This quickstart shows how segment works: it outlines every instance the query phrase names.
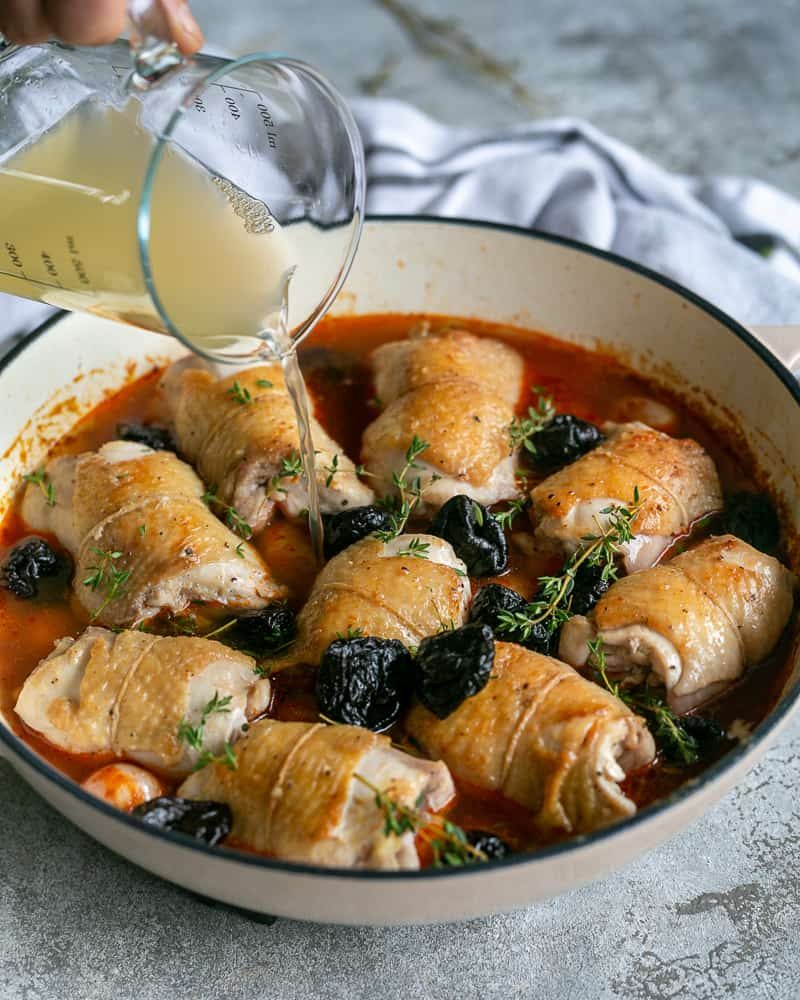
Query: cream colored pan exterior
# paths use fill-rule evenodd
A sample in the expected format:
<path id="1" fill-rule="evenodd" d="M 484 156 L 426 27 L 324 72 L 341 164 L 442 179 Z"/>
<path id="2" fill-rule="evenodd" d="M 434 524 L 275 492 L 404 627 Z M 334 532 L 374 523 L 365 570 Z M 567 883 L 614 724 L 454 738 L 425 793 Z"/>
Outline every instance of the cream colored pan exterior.
<path id="1" fill-rule="evenodd" d="M 336 314 L 385 312 L 448 313 L 540 329 L 565 340 L 610 350 L 641 371 L 679 389 L 723 426 L 736 424 L 783 499 L 790 529 L 800 534 L 800 394 L 788 371 L 800 360 L 800 328 L 774 328 L 759 333 L 787 367 L 733 321 L 687 294 L 624 262 L 570 243 L 507 228 L 420 219 L 368 220 L 352 274 L 332 310 Z M 143 867 L 189 889 L 252 911 L 327 922 L 382 925 L 459 919 L 506 910 L 548 897 L 603 875 L 681 830 L 729 790 L 758 760 L 798 706 L 798 664 L 780 705 L 749 739 L 690 786 L 614 828 L 537 853 L 478 868 L 393 875 L 326 870 L 282 863 L 185 842 L 179 836 L 150 830 L 92 798 L 33 754 L 0 719 L 0 753 L 49 803 L 94 838 Z M 152 365 L 182 355 L 184 348 L 166 338 L 76 314 L 57 320 L 18 349 L 0 371 L 0 514 L 6 509 L 23 473 L 36 465 L 51 444 L 100 399 Z"/>

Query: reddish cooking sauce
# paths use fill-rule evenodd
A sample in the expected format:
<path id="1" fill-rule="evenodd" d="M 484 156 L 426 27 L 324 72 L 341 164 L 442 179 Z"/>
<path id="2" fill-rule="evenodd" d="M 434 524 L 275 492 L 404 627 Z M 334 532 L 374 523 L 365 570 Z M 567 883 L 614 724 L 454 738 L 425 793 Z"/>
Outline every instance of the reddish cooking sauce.
<path id="1" fill-rule="evenodd" d="M 403 338 L 413 324 L 429 320 L 434 329 L 451 324 L 510 342 L 525 357 L 525 390 L 517 411 L 523 414 L 536 399 L 535 385 L 552 395 L 557 409 L 594 422 L 641 418 L 630 409 L 632 400 L 643 397 L 667 405 L 676 416 L 671 434 L 696 438 L 715 460 L 724 490 L 759 487 L 757 474 L 747 455 L 699 415 L 688 411 L 677 398 L 639 377 L 610 356 L 563 343 L 541 334 L 471 320 L 457 322 L 446 317 L 378 315 L 365 317 L 328 319 L 320 324 L 299 355 L 319 422 L 353 459 L 357 461 L 363 429 L 378 414 L 366 359 L 370 350 L 381 343 Z M 64 773 L 79 781 L 112 758 L 108 755 L 77 756 L 59 752 L 27 729 L 12 710 L 25 678 L 62 635 L 77 635 L 88 625 L 88 616 L 72 595 L 23 601 L 0 587 L 0 709 L 29 746 Z M 147 422 L 161 416 L 155 386 L 160 372 L 154 370 L 103 402 L 56 445 L 54 455 L 92 450 L 113 437 L 120 421 Z M 742 681 L 701 712 L 728 727 L 737 719 L 752 727 L 776 704 L 788 674 L 794 632 L 790 628 L 768 661 L 748 671 Z M 447 817 L 467 829 L 481 828 L 499 834 L 516 850 L 541 844 L 527 811 L 500 796 L 459 781 L 457 798 Z M 294 607 L 302 606 L 316 575 L 306 529 L 279 517 L 253 541 L 267 558 L 275 577 L 288 586 Z M 317 721 L 314 667 L 298 665 L 276 675 L 270 715 L 284 720 Z M 509 567 L 501 581 L 528 596 L 534 594 L 537 576 L 557 570 L 560 559 L 530 552 L 530 524 L 521 516 L 513 526 Z M 657 759 L 654 764 L 627 776 L 622 788 L 640 807 L 664 796 L 703 768 L 676 769 Z M 0 560 L 9 548 L 30 533 L 15 508 L 0 525 Z M 400 727 L 391 737 L 403 743 Z"/>

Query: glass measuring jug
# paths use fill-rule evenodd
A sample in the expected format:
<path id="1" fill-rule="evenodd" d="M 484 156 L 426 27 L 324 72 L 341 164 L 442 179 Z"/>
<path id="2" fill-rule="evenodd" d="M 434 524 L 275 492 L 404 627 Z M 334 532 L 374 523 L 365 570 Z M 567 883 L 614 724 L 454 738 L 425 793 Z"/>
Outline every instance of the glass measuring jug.
<path id="1" fill-rule="evenodd" d="M 139 2 L 139 47 L 122 42 L 89 50 L 54 43 L 6 47 L 0 54 L 0 290 L 68 309 L 81 310 L 177 336 L 195 351 L 215 360 L 242 362 L 263 352 L 265 340 L 288 346 L 283 331 L 296 343 L 327 308 L 346 277 L 360 235 L 364 198 L 363 150 L 355 123 L 340 96 L 320 74 L 294 59 L 257 54 L 232 61 L 201 55 L 185 62 L 158 28 L 157 8 Z"/>

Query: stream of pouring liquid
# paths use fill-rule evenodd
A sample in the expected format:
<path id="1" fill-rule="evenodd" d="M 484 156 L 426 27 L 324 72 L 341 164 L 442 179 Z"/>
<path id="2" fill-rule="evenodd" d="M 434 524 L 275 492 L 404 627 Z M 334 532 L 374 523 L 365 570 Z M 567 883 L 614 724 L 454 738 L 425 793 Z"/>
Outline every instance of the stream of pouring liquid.
<path id="1" fill-rule="evenodd" d="M 286 279 L 283 306 L 280 311 L 277 329 L 263 334 L 267 345 L 262 353 L 263 361 L 274 361 L 276 357 L 280 360 L 287 390 L 293 405 L 298 429 L 300 454 L 308 499 L 308 524 L 312 545 L 318 564 L 323 561 L 323 526 L 320 507 L 319 488 L 316 473 L 315 449 L 312 436 L 309 399 L 299 363 L 296 347 L 288 333 L 286 323 L 288 308 L 287 292 L 291 274 Z"/>

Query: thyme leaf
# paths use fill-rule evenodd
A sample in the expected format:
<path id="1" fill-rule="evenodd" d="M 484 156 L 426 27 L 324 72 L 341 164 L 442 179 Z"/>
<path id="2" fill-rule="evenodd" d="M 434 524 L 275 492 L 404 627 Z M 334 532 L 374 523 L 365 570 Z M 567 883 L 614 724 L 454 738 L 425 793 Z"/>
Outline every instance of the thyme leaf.
<path id="1" fill-rule="evenodd" d="M 406 556 L 424 559 L 428 559 L 428 551 L 430 548 L 430 543 L 424 542 L 419 538 L 416 537 L 411 539 L 407 547 L 397 552 L 396 555 L 400 557 Z"/>
<path id="2" fill-rule="evenodd" d="M 211 764 L 222 763 L 231 770 L 237 770 L 238 764 L 231 743 L 226 741 L 221 754 L 215 755 L 203 746 L 206 723 L 211 716 L 230 712 L 231 694 L 220 698 L 217 690 L 211 699 L 202 710 L 199 722 L 196 726 L 192 726 L 186 718 L 181 719 L 177 732 L 177 739 L 179 743 L 184 743 L 199 754 L 194 770 L 198 771 Z"/>
<path id="3" fill-rule="evenodd" d="M 282 458 L 278 472 L 269 479 L 267 486 L 267 495 L 269 496 L 275 492 L 286 493 L 286 488 L 280 484 L 285 479 L 290 479 L 295 478 L 303 473 L 303 464 L 299 453 L 293 450 L 288 457 Z"/>
<path id="4" fill-rule="evenodd" d="M 504 511 L 492 512 L 492 516 L 504 529 L 511 526 L 516 517 L 531 506 L 531 500 L 527 497 L 522 497 L 509 502 L 508 508 Z"/>
<path id="5" fill-rule="evenodd" d="M 56 493 L 54 484 L 51 482 L 48 475 L 44 469 L 41 469 L 23 476 L 23 481 L 27 483 L 38 485 L 43 493 L 47 506 L 53 507 L 56 503 Z"/>
<path id="6" fill-rule="evenodd" d="M 252 401 L 252 397 L 248 388 L 241 385 L 237 379 L 226 391 L 234 400 L 238 405 L 249 405 Z"/>
<path id="7" fill-rule="evenodd" d="M 617 578 L 616 558 L 621 546 L 630 542 L 633 536 L 632 525 L 642 505 L 638 485 L 634 490 L 632 502 L 628 506 L 612 505 L 601 510 L 600 514 L 607 518 L 606 526 L 602 527 L 596 519 L 597 532 L 582 536 L 581 544 L 565 563 L 560 575 L 539 577 L 539 590 L 534 600 L 517 612 L 501 611 L 498 616 L 499 620 L 498 631 L 505 633 L 518 633 L 523 640 L 528 639 L 535 626 L 544 622 L 553 633 L 571 617 L 571 598 L 577 573 L 582 565 L 600 566 L 603 581 L 613 580 Z"/>
<path id="8" fill-rule="evenodd" d="M 390 527 L 375 533 L 376 538 L 385 543 L 402 534 L 409 519 L 421 501 L 423 489 L 419 475 L 408 478 L 411 472 L 420 468 L 415 461 L 430 447 L 428 443 L 422 440 L 415 434 L 405 453 L 404 464 L 400 471 L 392 473 L 392 484 L 397 491 L 397 496 L 384 497 L 380 503 L 389 515 Z"/>
<path id="9" fill-rule="evenodd" d="M 405 806 L 397 802 L 386 790 L 382 790 L 356 772 L 353 777 L 373 793 L 376 807 L 382 811 L 384 823 L 383 836 L 401 836 L 406 833 L 411 833 L 430 845 L 432 851 L 434 867 L 456 867 L 488 860 L 486 854 L 470 844 L 464 831 L 455 824 L 438 816 L 422 812 L 422 795 L 417 800 L 414 807 Z"/>
<path id="10" fill-rule="evenodd" d="M 328 474 L 325 481 L 326 488 L 330 488 L 331 485 L 335 476 L 339 470 L 339 458 L 338 454 L 334 454 L 331 461 L 330 465 L 323 466 L 323 470 Z"/>
<path id="11" fill-rule="evenodd" d="M 110 551 L 92 547 L 91 551 L 99 557 L 97 565 L 87 567 L 89 575 L 81 582 L 95 592 L 100 591 L 104 594 L 104 599 L 100 606 L 90 615 L 90 620 L 94 621 L 112 602 L 120 598 L 124 593 L 132 572 L 132 569 L 117 569 L 116 562 L 123 557 L 123 552 L 115 550 Z"/>
<path id="12" fill-rule="evenodd" d="M 512 449 L 521 446 L 530 453 L 535 454 L 534 436 L 555 418 L 556 412 L 552 397 L 539 386 L 532 387 L 537 394 L 536 405 L 528 408 L 528 416 L 513 419 L 509 427 L 509 436 Z"/>
<path id="13" fill-rule="evenodd" d="M 589 660 L 595 671 L 595 681 L 633 710 L 645 717 L 660 750 L 672 760 L 684 766 L 689 766 L 698 762 L 701 756 L 701 748 L 695 736 L 686 729 L 680 717 L 676 716 L 663 699 L 653 692 L 645 688 L 626 688 L 608 678 L 605 654 L 601 639 L 587 641 L 590 654 Z"/>
<path id="14" fill-rule="evenodd" d="M 253 529 L 249 524 L 238 512 L 236 508 L 223 502 L 216 494 L 216 486 L 204 493 L 201 499 L 211 508 L 215 508 L 223 514 L 225 522 L 230 529 L 246 541 L 252 537 Z"/>
<path id="15" fill-rule="evenodd" d="M 237 624 L 238 619 L 232 618 L 208 632 L 204 633 L 200 638 L 208 639 L 217 637 L 227 632 Z"/>
<path id="16" fill-rule="evenodd" d="M 341 640 L 347 640 L 365 636 L 363 630 L 359 627 L 355 627 L 349 626 L 345 633 L 337 631 L 336 637 Z"/>

